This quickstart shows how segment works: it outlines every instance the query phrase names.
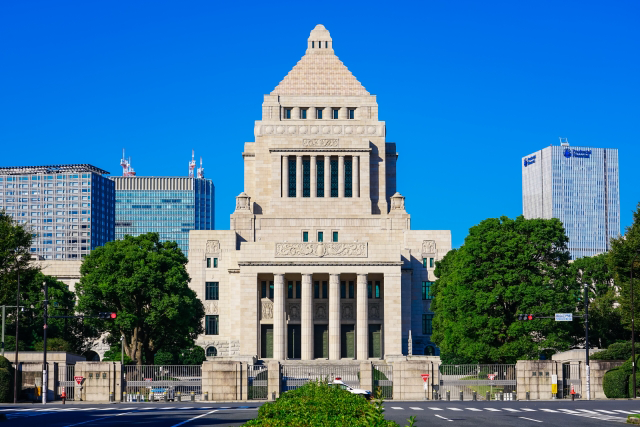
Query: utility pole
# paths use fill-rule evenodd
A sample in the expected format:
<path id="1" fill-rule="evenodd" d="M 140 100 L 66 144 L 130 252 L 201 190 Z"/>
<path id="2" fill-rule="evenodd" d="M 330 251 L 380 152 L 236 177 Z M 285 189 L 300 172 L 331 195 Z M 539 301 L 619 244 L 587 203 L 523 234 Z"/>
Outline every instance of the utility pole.
<path id="1" fill-rule="evenodd" d="M 585 339 L 586 361 L 586 386 L 587 400 L 590 400 L 590 376 L 589 353 L 589 346 L 588 323 L 588 308 L 589 300 L 588 289 L 588 285 L 586 282 L 584 286 L 585 300 L 585 313 L 584 317 L 585 321 Z"/>
<path id="2" fill-rule="evenodd" d="M 121 335 L 121 365 L 124 366 L 124 335 Z"/>
<path id="3" fill-rule="evenodd" d="M 14 381 L 14 404 L 17 404 L 18 391 L 18 387 L 17 383 L 18 375 L 17 373 L 19 368 L 18 361 L 19 328 L 20 292 L 20 280 L 19 267 L 17 264 L 17 258 L 16 256 L 17 278 L 17 292 L 16 315 L 16 321 L 15 344 L 15 358 Z"/>
<path id="4" fill-rule="evenodd" d="M 2 309 L 2 347 L 1 349 L 2 357 L 4 357 L 5 351 L 5 326 L 6 308 L 3 304 Z"/>
<path id="5" fill-rule="evenodd" d="M 640 255 L 640 249 L 635 255 L 632 261 L 631 266 L 631 279 L 630 283 L 631 299 L 631 321 L 632 333 L 631 337 L 632 349 L 632 363 L 633 397 L 635 400 L 636 396 L 636 370 L 635 339 L 634 313 L 634 303 L 633 280 L 633 275 L 634 265 L 639 253 Z"/>
<path id="6" fill-rule="evenodd" d="M 44 286 L 44 327 L 43 342 L 44 346 L 43 355 L 43 383 L 42 403 L 45 404 L 47 403 L 48 377 L 47 352 L 47 319 L 48 315 L 47 311 L 48 303 L 48 286 L 47 281 L 43 282 Z"/>

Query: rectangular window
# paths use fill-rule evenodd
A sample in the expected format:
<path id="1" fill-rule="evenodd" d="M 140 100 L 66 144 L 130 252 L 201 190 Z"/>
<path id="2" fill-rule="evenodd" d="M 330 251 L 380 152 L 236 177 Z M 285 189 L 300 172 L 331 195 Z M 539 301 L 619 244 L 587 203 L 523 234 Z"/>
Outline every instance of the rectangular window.
<path id="1" fill-rule="evenodd" d="M 300 281 L 296 281 L 296 298 L 299 299 L 301 298 L 301 283 Z"/>
<path id="2" fill-rule="evenodd" d="M 219 298 L 219 286 L 218 282 L 206 282 L 206 300 L 218 300 Z"/>
<path id="3" fill-rule="evenodd" d="M 331 241 L 335 242 L 338 242 L 338 232 L 336 231 L 335 230 L 332 234 L 332 238 L 333 240 Z"/>
<path id="4" fill-rule="evenodd" d="M 321 231 L 318 232 L 318 237 L 317 242 L 323 242 L 323 232 Z"/>
<path id="5" fill-rule="evenodd" d="M 348 118 L 351 119 L 355 119 L 355 109 L 349 109 L 348 112 Z"/>
<path id="6" fill-rule="evenodd" d="M 316 110 L 316 118 L 318 119 L 322 119 L 322 117 L 323 109 L 319 108 L 317 109 Z"/>
<path id="7" fill-rule="evenodd" d="M 289 160 L 289 197 L 296 197 L 296 162 L 295 158 L 291 159 L 290 157 Z"/>
<path id="8" fill-rule="evenodd" d="M 300 118 L 303 119 L 307 119 L 307 110 L 306 108 L 304 109 L 300 109 Z"/>
<path id="9" fill-rule="evenodd" d="M 309 232 L 305 231 L 303 233 L 303 242 L 308 242 L 308 233 Z"/>
<path id="10" fill-rule="evenodd" d="M 349 281 L 349 298 L 352 299 L 353 299 L 355 294 L 354 292 L 355 290 L 354 283 L 353 281 Z"/>
<path id="11" fill-rule="evenodd" d="M 208 315 L 206 316 L 205 317 L 205 335 L 218 335 L 219 333 L 219 319 L 218 321 L 219 316 L 217 315 Z"/>
<path id="12" fill-rule="evenodd" d="M 207 258 L 206 261 L 206 266 L 207 268 L 211 268 L 211 258 Z"/>
<path id="13" fill-rule="evenodd" d="M 368 295 L 368 299 L 372 299 L 372 282 L 370 281 L 368 282 L 367 291 Z"/>
<path id="14" fill-rule="evenodd" d="M 328 294 L 328 288 L 327 283 L 328 282 L 324 281 L 322 283 L 322 298 L 326 299 Z"/>
<path id="15" fill-rule="evenodd" d="M 381 298 L 380 285 L 380 281 L 376 281 L 375 284 L 375 297 L 376 299 L 380 299 Z"/>
<path id="16" fill-rule="evenodd" d="M 427 258 L 423 258 L 423 267 L 426 268 L 427 268 Z"/>
<path id="17" fill-rule="evenodd" d="M 334 109 L 332 110 L 333 114 L 333 119 L 338 119 L 339 117 L 339 109 Z"/>
<path id="18" fill-rule="evenodd" d="M 304 160 L 304 158 L 302 162 L 303 174 L 303 197 L 310 197 L 310 160 Z"/>
<path id="19" fill-rule="evenodd" d="M 430 267 L 433 268 L 434 266 L 434 258 L 430 258 Z"/>
<path id="20" fill-rule="evenodd" d="M 290 108 L 286 108 L 285 111 L 285 119 L 291 119 L 291 110 Z"/>
<path id="21" fill-rule="evenodd" d="M 294 295 L 293 292 L 294 292 L 293 281 L 289 281 L 288 284 L 288 292 L 287 297 L 291 299 L 292 299 Z"/>
<path id="22" fill-rule="evenodd" d="M 352 197 L 352 158 L 345 158 L 344 163 L 344 175 L 345 183 L 344 181 L 345 191 L 345 197 Z"/>
<path id="23" fill-rule="evenodd" d="M 266 281 L 262 281 L 261 284 L 261 298 L 266 298 L 267 296 L 267 288 Z"/>
<path id="24" fill-rule="evenodd" d="M 320 285 L 318 281 L 314 282 L 314 297 L 315 299 L 319 299 L 320 297 Z"/>
<path id="25" fill-rule="evenodd" d="M 432 282 L 427 281 L 423 281 L 422 284 L 422 300 L 430 300 L 432 299 L 430 290 L 432 283 Z"/>
<path id="26" fill-rule="evenodd" d="M 431 335 L 432 333 L 432 322 L 433 314 L 423 314 L 422 317 L 422 331 L 423 335 Z"/>
<path id="27" fill-rule="evenodd" d="M 317 166 L 316 164 L 317 178 L 316 182 L 317 184 L 317 197 L 324 197 L 324 159 L 321 159 L 317 158 Z"/>
<path id="28" fill-rule="evenodd" d="M 274 283 L 275 282 L 271 281 L 269 283 L 269 298 L 272 299 L 274 298 Z"/>
<path id="29" fill-rule="evenodd" d="M 341 299 L 345 299 L 346 297 L 346 282 L 342 281 L 341 283 L 340 290 L 341 296 L 340 294 Z"/>
<path id="30" fill-rule="evenodd" d="M 213 266 L 214 268 L 218 268 L 218 258 L 213 258 Z"/>
<path id="31" fill-rule="evenodd" d="M 331 171 L 330 170 L 331 176 L 330 174 L 331 180 L 330 178 L 331 184 L 331 197 L 338 197 L 338 160 L 336 159 L 331 159 L 330 163 Z"/>

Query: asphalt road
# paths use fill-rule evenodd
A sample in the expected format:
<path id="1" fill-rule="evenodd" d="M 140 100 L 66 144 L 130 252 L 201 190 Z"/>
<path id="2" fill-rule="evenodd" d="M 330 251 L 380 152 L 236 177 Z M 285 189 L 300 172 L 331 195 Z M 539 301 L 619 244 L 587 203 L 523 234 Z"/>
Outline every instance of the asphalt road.
<path id="1" fill-rule="evenodd" d="M 640 402 L 627 400 L 607 401 L 560 401 L 473 402 L 445 401 L 404 402 L 390 401 L 385 403 L 385 417 L 405 426 L 410 415 L 416 415 L 416 426 L 451 426 L 455 424 L 463 426 L 538 426 L 545 424 L 552 426 L 569 426 L 592 427 L 625 422 L 627 413 L 640 413 Z M 98 405 L 84 404 L 49 404 L 44 407 L 39 404 L 0 406 L 0 411 L 8 417 L 1 425 L 27 427 L 102 427 L 118 425 L 172 427 L 221 426 L 239 426 L 248 420 L 256 417 L 260 403 L 232 404 L 182 403 L 125 404 Z"/>

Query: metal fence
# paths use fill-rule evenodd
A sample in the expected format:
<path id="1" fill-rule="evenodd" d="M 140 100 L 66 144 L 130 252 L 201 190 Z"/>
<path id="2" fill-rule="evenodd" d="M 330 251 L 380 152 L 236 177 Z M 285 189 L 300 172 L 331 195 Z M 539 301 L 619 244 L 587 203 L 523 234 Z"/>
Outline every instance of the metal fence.
<path id="1" fill-rule="evenodd" d="M 188 400 L 193 392 L 196 400 L 202 400 L 201 394 L 202 384 L 202 365 L 129 365 L 125 367 L 124 379 L 125 383 L 126 401 L 158 401 L 163 400 L 166 393 L 168 400 Z"/>
<path id="2" fill-rule="evenodd" d="M 563 395 L 559 397 L 567 398 L 571 398 L 572 390 L 575 392 L 575 398 L 582 398 L 581 387 L 580 364 L 566 363 L 562 365 L 563 369 L 563 373 L 562 394 Z"/>
<path id="3" fill-rule="evenodd" d="M 354 388 L 359 388 L 360 384 L 360 369 L 358 365 L 282 365 L 282 390 L 287 391 L 296 389 L 311 381 L 332 381 L 337 378 L 341 378 L 344 383 Z"/>
<path id="4" fill-rule="evenodd" d="M 58 372 L 56 396 L 55 397 L 56 399 L 61 398 L 63 391 L 66 395 L 66 400 L 75 400 L 75 391 L 76 383 L 74 379 L 75 369 L 75 365 L 66 365 L 59 369 Z"/>
<path id="5" fill-rule="evenodd" d="M 388 400 L 393 398 L 393 369 L 391 365 L 379 365 L 373 364 L 373 389 L 374 396 L 378 397 L 379 396 L 383 398 Z"/>
<path id="6" fill-rule="evenodd" d="M 267 366 L 261 365 L 248 365 L 248 399 L 251 400 L 268 399 L 268 371 Z"/>
<path id="7" fill-rule="evenodd" d="M 475 364 L 473 365 L 441 365 L 439 369 L 440 378 L 440 382 L 438 390 L 439 397 L 442 399 L 446 397 L 446 391 L 450 393 L 451 399 L 458 400 L 461 391 L 465 400 L 472 399 L 473 392 L 477 392 L 477 400 L 485 400 L 487 391 L 490 395 L 490 399 L 495 399 L 496 393 L 503 393 L 507 394 L 516 391 L 516 364 Z"/>

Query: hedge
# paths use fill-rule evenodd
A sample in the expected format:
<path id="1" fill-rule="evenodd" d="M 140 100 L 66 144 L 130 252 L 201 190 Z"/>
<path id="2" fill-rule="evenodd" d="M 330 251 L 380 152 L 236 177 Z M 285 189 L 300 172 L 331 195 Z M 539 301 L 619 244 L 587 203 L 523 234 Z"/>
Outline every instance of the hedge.
<path id="1" fill-rule="evenodd" d="M 590 359 L 595 360 L 623 360 L 630 359 L 632 354 L 632 348 L 630 340 L 625 342 L 620 342 L 612 344 L 605 350 L 594 353 L 590 355 Z M 636 343 L 636 355 L 640 354 L 640 343 Z"/>
<path id="2" fill-rule="evenodd" d="M 7 369 L 0 368 L 0 402 L 5 403 L 13 403 L 13 375 L 11 371 Z"/>
<path id="3" fill-rule="evenodd" d="M 605 373 L 603 380 L 603 390 L 607 398 L 625 398 L 629 397 L 629 391 L 628 384 L 629 374 L 625 369 L 615 368 Z"/>
<path id="4" fill-rule="evenodd" d="M 331 387 L 325 383 L 311 382 L 297 389 L 283 393 L 275 402 L 262 405 L 259 410 L 257 419 L 248 421 L 244 426 L 275 427 L 324 427 L 334 426 L 363 427 L 373 425 L 384 427 L 398 427 L 397 423 L 383 419 L 381 405 L 372 404 L 362 397 L 336 387 Z"/>

